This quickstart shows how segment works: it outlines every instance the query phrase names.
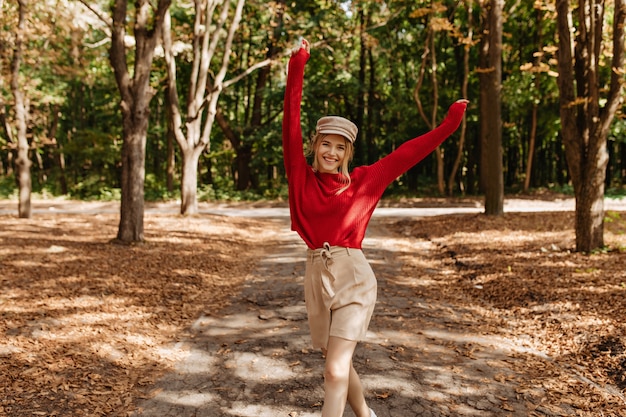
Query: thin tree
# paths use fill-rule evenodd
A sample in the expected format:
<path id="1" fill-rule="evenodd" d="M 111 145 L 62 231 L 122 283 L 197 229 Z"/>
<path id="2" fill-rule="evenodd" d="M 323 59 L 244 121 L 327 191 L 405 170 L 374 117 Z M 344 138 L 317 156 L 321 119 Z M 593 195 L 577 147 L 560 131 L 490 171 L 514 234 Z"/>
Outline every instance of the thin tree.
<path id="1" fill-rule="evenodd" d="M 469 62 L 471 53 L 471 48 L 473 44 L 473 0 L 464 0 L 463 4 L 467 11 L 467 21 L 468 31 L 466 36 L 458 35 L 459 40 L 463 46 L 463 69 L 461 93 L 463 98 L 468 98 L 468 91 L 470 68 Z M 467 129 L 467 116 L 464 115 L 459 136 L 460 137 L 456 156 L 454 160 L 451 172 L 448 179 L 447 188 L 448 195 L 452 196 L 454 192 L 457 174 L 460 168 L 464 151 L 464 147 Z M 463 181 L 458 181 L 461 191 L 464 191 Z"/>
<path id="2" fill-rule="evenodd" d="M 488 0 L 483 2 L 483 37 L 481 43 L 480 58 L 481 66 L 479 70 L 480 88 L 481 169 L 481 181 L 485 194 L 485 215 L 502 215 L 504 202 L 504 186 L 502 152 L 501 88 L 502 72 L 502 20 L 503 0 Z"/>
<path id="3" fill-rule="evenodd" d="M 239 25 L 245 0 L 236 0 L 235 11 L 231 14 L 232 1 L 196 0 L 192 50 L 193 56 L 192 69 L 188 83 L 189 91 L 187 98 L 183 125 L 183 115 L 177 85 L 176 60 L 174 56 L 170 13 L 166 13 L 162 32 L 165 58 L 168 76 L 168 101 L 170 105 L 170 120 L 176 140 L 181 150 L 182 158 L 181 193 L 181 214 L 192 215 L 197 213 L 197 177 L 199 156 L 209 145 L 212 128 L 216 117 L 218 100 L 221 93 L 226 85 L 224 81 L 230 60 L 234 35 Z M 210 65 L 219 50 L 222 55 L 217 71 L 211 73 Z"/>
<path id="4" fill-rule="evenodd" d="M 603 226 L 605 178 L 608 161 L 607 140 L 611 124 L 620 105 L 624 79 L 624 26 L 626 18 L 626 0 L 614 0 L 614 8 L 611 12 L 604 0 L 579 0 L 575 9 L 571 9 L 569 0 L 557 0 L 558 52 L 558 85 L 560 97 L 560 113 L 562 133 L 568 167 L 574 188 L 576 203 L 575 226 L 577 252 L 588 252 L 604 246 Z M 613 18 L 611 49 L 605 42 L 605 22 Z M 606 64 L 611 65 L 608 69 L 602 67 Z"/>
<path id="5" fill-rule="evenodd" d="M 14 105 L 16 129 L 17 155 L 15 162 L 19 196 L 18 211 L 19 218 L 30 218 L 32 214 L 31 201 L 32 187 L 31 168 L 32 164 L 29 153 L 29 143 L 27 135 L 27 129 L 28 107 L 25 99 L 25 95 L 20 86 L 20 70 L 24 45 L 24 39 L 26 28 L 27 0 L 18 0 L 18 21 L 15 33 L 15 41 L 11 65 L 11 89 L 14 99 Z"/>
<path id="6" fill-rule="evenodd" d="M 436 17 L 436 13 L 441 10 L 434 6 L 429 9 L 424 9 L 428 11 L 429 21 L 426 39 L 424 43 L 425 47 L 421 57 L 421 62 L 418 79 L 415 87 L 413 91 L 413 96 L 417 106 L 420 115 L 430 130 L 437 126 L 437 105 L 439 97 L 439 86 L 437 77 L 438 73 L 438 65 L 435 45 L 436 35 L 441 29 L 441 18 Z M 432 95 L 433 107 L 429 118 L 425 113 L 420 96 L 420 91 L 423 85 L 426 72 L 430 74 L 432 86 Z M 438 190 L 440 194 L 445 194 L 444 169 L 444 154 L 443 150 L 440 146 L 435 149 L 435 156 L 437 163 L 437 178 Z M 428 72 L 427 66 L 430 67 Z"/>
<path id="7" fill-rule="evenodd" d="M 531 124 L 529 134 L 529 139 L 523 188 L 523 192 L 528 192 L 530 188 L 533 164 L 535 151 L 538 126 L 538 117 L 540 98 L 542 95 L 542 73 L 549 66 L 543 62 L 544 53 L 541 51 L 543 43 L 543 34 L 542 32 L 544 17 L 542 8 L 536 8 L 537 46 L 537 50 L 534 62 L 525 66 L 524 69 L 530 72 L 533 77 L 533 89 L 530 93 L 532 98 L 531 119 Z"/>
<path id="8" fill-rule="evenodd" d="M 4 132 L 7 138 L 8 138 L 10 134 L 9 128 L 7 124 L 5 110 L 5 103 L 2 94 L 0 94 L 0 131 Z M 5 56 L 6 52 L 6 43 L 2 36 L 0 36 L 0 56 Z M 0 91 L 4 90 L 4 78 L 2 75 L 2 61 L 0 58 Z M 4 7 L 3 0 L 0 0 L 0 22 L 4 21 Z M 4 168 L 2 158 L 0 158 L 0 173 L 4 173 Z M 0 141 L 0 145 L 2 145 L 2 141 Z"/>

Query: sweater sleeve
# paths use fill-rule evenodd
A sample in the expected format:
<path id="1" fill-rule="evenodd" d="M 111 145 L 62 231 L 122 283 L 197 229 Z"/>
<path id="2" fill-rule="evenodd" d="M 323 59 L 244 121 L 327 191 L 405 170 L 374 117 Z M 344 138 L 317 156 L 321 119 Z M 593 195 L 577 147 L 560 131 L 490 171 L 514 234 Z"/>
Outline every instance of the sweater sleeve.
<path id="1" fill-rule="evenodd" d="M 376 183 L 384 189 L 394 180 L 426 157 L 457 129 L 461 122 L 467 106 L 467 102 L 459 101 L 451 105 L 446 117 L 439 126 L 429 132 L 414 138 L 402 144 L 394 151 L 385 157 L 368 167 L 369 172 L 377 178 Z"/>
<path id="2" fill-rule="evenodd" d="M 309 54 L 304 48 L 300 48 L 296 53 L 292 55 L 289 61 L 286 88 L 284 98 L 284 106 L 282 132 L 284 164 L 288 180 L 291 180 L 294 169 L 306 166 L 306 160 L 304 156 L 300 109 L 301 104 L 305 64 L 309 58 Z"/>

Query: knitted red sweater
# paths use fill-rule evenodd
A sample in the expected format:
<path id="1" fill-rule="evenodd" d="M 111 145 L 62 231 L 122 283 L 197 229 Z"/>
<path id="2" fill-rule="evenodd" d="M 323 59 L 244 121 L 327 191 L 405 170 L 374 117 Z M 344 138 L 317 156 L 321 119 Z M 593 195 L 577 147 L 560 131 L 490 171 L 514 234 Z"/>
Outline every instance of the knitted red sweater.
<path id="1" fill-rule="evenodd" d="M 434 130 L 404 143 L 390 154 L 371 165 L 358 167 L 351 172 L 351 186 L 337 196 L 336 191 L 345 185 L 341 180 L 341 174 L 316 173 L 307 163 L 304 155 L 300 113 L 305 64 L 310 56 L 305 49 L 300 49 L 289 61 L 287 84 L 284 98 L 283 141 L 284 162 L 288 180 L 289 200 L 292 230 L 296 231 L 311 250 L 321 248 L 326 241 L 332 246 L 340 246 L 361 249 L 367 226 L 375 208 L 387 186 L 395 179 L 424 158 L 458 128 L 466 108 L 466 104 L 457 102 L 452 105 L 445 120 Z"/>

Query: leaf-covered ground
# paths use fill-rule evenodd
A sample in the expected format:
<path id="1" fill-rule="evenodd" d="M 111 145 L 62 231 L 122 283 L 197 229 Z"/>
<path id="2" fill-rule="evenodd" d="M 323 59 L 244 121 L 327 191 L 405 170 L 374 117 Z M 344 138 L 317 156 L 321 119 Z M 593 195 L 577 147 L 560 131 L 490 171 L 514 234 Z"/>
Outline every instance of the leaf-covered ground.
<path id="1" fill-rule="evenodd" d="M 528 376 L 526 387 L 541 387 L 548 397 L 557 397 L 556 403 L 565 401 L 573 408 L 570 415 L 607 416 L 626 416 L 626 238 L 626 212 L 607 212 L 605 227 L 606 250 L 588 255 L 573 252 L 575 236 L 572 227 L 574 221 L 572 212 L 506 214 L 495 218 L 477 214 L 444 216 L 419 220 L 396 222 L 394 227 L 397 232 L 427 239 L 437 244 L 458 272 L 454 279 L 447 279 L 435 286 L 424 287 L 423 297 L 438 298 L 444 293 L 447 302 L 470 306 L 475 313 L 471 326 L 474 331 L 486 334 L 499 334 L 513 339 L 524 340 L 530 351 L 546 354 L 546 358 L 526 356 L 527 362 L 520 374 Z"/>
<path id="2" fill-rule="evenodd" d="M 14 416 L 125 415 L 142 394 L 141 388 L 149 385 L 176 360 L 165 348 L 166 344 L 184 335 L 190 322 L 205 310 L 219 310 L 233 297 L 252 266 L 249 250 L 260 225 L 252 221 L 216 217 L 187 219 L 169 215 L 147 215 L 145 224 L 147 243 L 128 247 L 109 243 L 116 234 L 118 216 L 111 214 L 95 215 L 38 214 L 31 220 L 19 220 L 12 216 L 0 216 L 0 263 L 2 291 L 0 295 L 0 414 Z"/>
<path id="3" fill-rule="evenodd" d="M 157 212 L 145 215 L 146 244 L 122 246 L 110 243 L 117 230 L 118 215 L 114 213 L 89 212 L 82 214 L 38 213 L 29 221 L 0 214 L 0 391 L 0 416 L 129 415 L 148 394 L 152 385 L 177 361 L 176 353 L 167 347 L 177 340 L 192 336 L 188 328 L 199 315 L 216 313 L 234 300 L 256 263 L 259 243 L 267 241 L 277 223 L 263 219 L 247 219 L 209 215 L 187 218 Z M 626 212 L 608 212 L 605 229 L 606 250 L 589 255 L 574 253 L 573 213 L 565 212 L 509 214 L 494 218 L 478 214 L 450 215 L 417 219 L 388 220 L 386 226 L 398 235 L 430 242 L 438 248 L 437 255 L 454 273 L 433 278 L 427 284 L 412 287 L 417 296 L 450 305 L 463 306 L 474 313 L 462 323 L 477 334 L 497 334 L 523 341 L 529 351 L 544 353 L 545 357 L 532 356 L 518 370 L 523 377 L 519 393 L 539 389 L 546 397 L 543 415 L 626 416 L 626 235 Z M 405 256 L 403 274 L 409 276 L 424 269 L 417 257 Z M 562 404 L 565 397 L 569 408 L 550 411 L 552 404 Z M 471 346 L 463 354 L 472 355 Z"/>

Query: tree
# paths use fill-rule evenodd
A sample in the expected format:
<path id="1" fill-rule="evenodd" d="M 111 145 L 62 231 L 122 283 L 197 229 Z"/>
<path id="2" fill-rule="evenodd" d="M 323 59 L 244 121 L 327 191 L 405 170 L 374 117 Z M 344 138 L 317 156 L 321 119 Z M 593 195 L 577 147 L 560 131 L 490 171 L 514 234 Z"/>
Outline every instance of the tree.
<path id="1" fill-rule="evenodd" d="M 420 115 L 430 130 L 434 129 L 437 124 L 437 116 L 439 93 L 437 51 L 435 44 L 437 35 L 442 29 L 447 27 L 447 21 L 437 16 L 438 13 L 446 9 L 440 4 L 432 4 L 431 7 L 423 11 L 418 10 L 418 13 L 428 13 L 429 19 L 426 39 L 424 47 L 424 51 L 421 57 L 421 63 L 419 73 L 419 77 L 413 93 Z M 429 118 L 425 113 L 420 98 L 419 93 L 423 83 L 424 77 L 427 73 L 430 75 L 433 107 Z M 444 177 L 444 153 L 442 147 L 438 146 L 435 150 L 435 155 L 437 163 L 437 178 L 438 190 L 440 194 L 444 194 L 445 190 Z"/>
<path id="2" fill-rule="evenodd" d="M 576 204 L 575 226 L 577 251 L 587 252 L 604 246 L 603 229 L 605 177 L 608 160 L 607 139 L 612 121 L 619 107 L 624 79 L 624 26 L 626 14 L 626 0 L 615 0 L 613 14 L 604 0 L 579 0 L 573 14 L 568 0 L 556 0 L 559 44 L 558 59 L 561 127 L 567 162 L 575 192 Z M 613 18 L 611 42 L 605 36 L 605 23 Z M 609 49 L 607 43 L 613 44 Z"/>
<path id="3" fill-rule="evenodd" d="M 14 99 L 14 104 L 16 128 L 17 156 L 15 161 L 17 169 L 16 172 L 19 194 L 18 213 L 19 218 L 30 218 L 32 213 L 31 204 L 32 181 L 31 174 L 31 162 L 29 152 L 30 145 L 27 136 L 27 130 L 28 108 L 25 98 L 25 94 L 20 85 L 20 67 L 22 63 L 22 58 L 26 28 L 26 22 L 27 4 L 26 0 L 18 0 L 18 21 L 15 33 L 15 40 L 13 54 L 11 62 L 11 89 Z"/>
<path id="4" fill-rule="evenodd" d="M 529 135 L 528 151 L 526 161 L 526 167 L 523 188 L 524 192 L 528 192 L 530 188 L 531 179 L 536 142 L 537 132 L 539 105 L 541 94 L 541 75 L 547 65 L 542 62 L 544 56 L 543 52 L 536 52 L 534 62 L 530 65 L 525 65 L 522 71 L 526 70 L 533 74 L 534 84 L 534 88 L 530 95 L 532 99 L 531 118 L 531 125 Z M 543 44 L 542 33 L 543 11 L 537 7 L 536 13 L 537 39 L 537 51 L 541 51 Z"/>
<path id="5" fill-rule="evenodd" d="M 480 126 L 481 134 L 481 180 L 485 194 L 485 214 L 490 215 L 503 215 L 504 185 L 502 162 L 502 130 L 501 107 L 502 53 L 502 22 L 503 0 L 488 0 L 483 2 L 483 37 L 481 42 L 480 57 L 481 67 L 479 71 L 480 83 Z"/>
<path id="6" fill-rule="evenodd" d="M 461 87 L 461 95 L 464 99 L 468 97 L 468 89 L 470 70 L 469 62 L 470 58 L 470 51 L 473 44 L 473 0 L 464 0 L 463 5 L 467 11 L 467 32 L 466 36 L 460 37 L 460 41 L 463 46 L 463 69 Z M 461 165 L 464 150 L 464 146 L 467 130 L 467 118 L 465 115 L 461 127 L 459 143 L 456 156 L 453 163 L 451 172 L 448 179 L 447 188 L 448 195 L 452 196 L 454 192 L 457 174 Z M 462 181 L 457 181 L 461 186 L 463 192 Z"/>
<path id="7" fill-rule="evenodd" d="M 271 64 L 284 52 L 280 41 L 284 31 L 284 18 L 286 7 L 284 0 L 279 0 L 272 3 L 271 7 L 267 7 L 268 14 L 261 18 L 262 22 L 255 29 L 264 34 L 264 48 L 258 48 L 255 42 L 248 41 L 252 50 L 248 49 L 246 54 L 241 54 L 238 65 L 246 67 L 246 61 L 252 61 L 256 49 L 264 53 L 262 66 L 255 65 L 258 69 L 254 79 L 248 79 L 248 86 L 239 87 L 246 92 L 246 98 L 242 100 L 245 114 L 244 121 L 240 121 L 236 112 L 229 113 L 233 116 L 227 118 L 223 111 L 218 110 L 216 119 L 224 135 L 229 141 L 235 153 L 235 165 L 236 179 L 235 186 L 236 190 L 241 191 L 257 186 L 259 182 L 258 177 L 253 171 L 254 154 L 258 155 L 263 133 L 269 129 L 272 121 L 277 119 L 283 106 L 275 106 L 270 99 L 272 82 L 272 71 L 276 66 Z M 247 15 L 255 14 L 258 19 L 258 10 L 251 9 Z M 248 27 L 253 24 L 252 19 L 246 19 Z M 242 124 L 234 126 L 238 121 Z M 267 8 L 264 3 L 261 8 Z"/>
<path id="8" fill-rule="evenodd" d="M 111 45 L 109 53 L 109 57 L 121 97 L 120 106 L 122 114 L 123 135 L 122 156 L 121 200 L 120 219 L 117 240 L 127 243 L 144 241 L 144 207 L 145 155 L 149 113 L 149 105 L 154 93 L 150 83 L 151 69 L 156 45 L 160 35 L 166 12 L 172 0 L 158 0 L 156 10 L 148 0 L 135 0 L 134 16 L 128 17 L 128 0 L 115 0 L 112 5 Z M 129 22 L 133 24 L 132 31 L 135 43 L 132 76 L 129 70 L 125 39 Z"/>
<path id="9" fill-rule="evenodd" d="M 2 73 L 3 65 L 3 61 L 4 60 L 0 59 L 0 132 L 4 132 L 4 133 L 8 138 L 9 128 L 6 119 L 5 101 L 2 93 L 4 90 L 4 78 Z M 0 57 L 6 55 L 6 50 L 7 46 L 4 38 L 0 35 Z M 0 0 L 0 22 L 4 22 L 4 0 Z M 0 157 L 0 174 L 2 174 L 4 170 L 3 162 Z M 0 135 L 0 145 L 4 145 L 6 142 L 6 140 L 2 140 L 2 135 Z"/>
<path id="10" fill-rule="evenodd" d="M 183 126 L 183 117 L 178 93 L 176 61 L 174 54 L 171 33 L 171 22 L 170 13 L 166 14 L 163 29 L 164 50 L 168 76 L 168 102 L 170 106 L 170 120 L 176 140 L 182 153 L 181 200 L 181 214 L 190 215 L 197 213 L 197 172 L 199 157 L 209 144 L 211 131 L 217 112 L 218 99 L 224 87 L 224 81 L 231 55 L 233 39 L 241 18 L 244 0 L 237 0 L 234 13 L 230 13 L 231 1 L 227 0 L 221 3 L 221 9 L 218 9 L 219 2 L 206 0 L 197 0 L 195 4 L 194 27 L 191 41 L 192 55 L 192 68 L 188 83 L 188 93 Z M 222 41 L 223 43 L 222 55 L 217 70 L 212 73 L 210 66 L 218 51 Z M 210 74 L 214 74 L 211 80 Z"/>

